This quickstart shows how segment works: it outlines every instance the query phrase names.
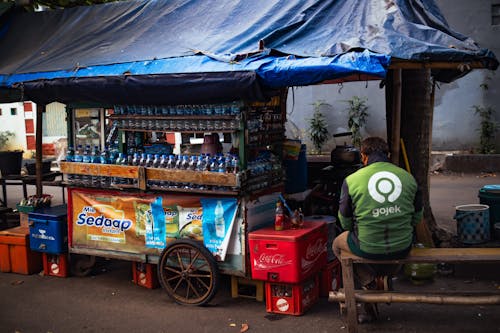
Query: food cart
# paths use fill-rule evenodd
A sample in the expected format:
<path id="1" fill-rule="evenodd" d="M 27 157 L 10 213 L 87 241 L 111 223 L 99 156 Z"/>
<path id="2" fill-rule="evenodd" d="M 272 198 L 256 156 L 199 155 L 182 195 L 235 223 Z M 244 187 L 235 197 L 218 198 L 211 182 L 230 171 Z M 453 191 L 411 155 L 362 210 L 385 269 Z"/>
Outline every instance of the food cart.
<path id="1" fill-rule="evenodd" d="M 124 162 L 88 160 L 84 162 L 70 156 L 68 161 L 61 162 L 61 170 L 68 180 L 68 245 L 70 254 L 113 258 L 158 265 L 158 278 L 164 289 L 176 302 L 193 305 L 201 305 L 210 301 L 217 291 L 221 273 L 245 277 L 250 277 L 247 244 L 247 232 L 273 222 L 276 203 L 284 184 L 282 157 L 284 134 L 286 90 L 265 102 L 242 102 L 197 105 L 137 106 L 117 105 L 109 117 L 110 137 L 114 136 L 122 158 L 124 153 L 144 157 L 145 152 L 172 146 L 177 148 L 169 154 L 146 154 L 151 156 L 180 159 L 180 165 L 187 159 L 187 164 L 175 167 L 167 162 L 135 161 L 133 157 Z M 180 133 L 181 142 L 172 141 L 159 144 L 145 141 L 143 146 L 133 139 L 140 137 L 167 138 L 167 133 Z M 79 259 L 71 263 L 77 273 L 85 274 L 91 266 Z M 197 134 L 205 141 L 202 145 L 189 144 Z"/>

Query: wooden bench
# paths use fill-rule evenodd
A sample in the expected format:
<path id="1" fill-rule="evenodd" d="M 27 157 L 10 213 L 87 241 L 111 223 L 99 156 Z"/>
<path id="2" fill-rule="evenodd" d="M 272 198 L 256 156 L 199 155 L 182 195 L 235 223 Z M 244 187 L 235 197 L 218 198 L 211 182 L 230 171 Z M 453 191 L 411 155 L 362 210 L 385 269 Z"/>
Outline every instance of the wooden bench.
<path id="1" fill-rule="evenodd" d="M 342 268 L 343 284 L 343 289 L 339 291 L 330 291 L 329 296 L 329 301 L 334 302 L 345 302 L 345 307 L 347 311 L 347 323 L 348 333 L 357 332 L 358 320 L 356 302 L 371 303 L 379 303 L 383 302 L 390 303 L 416 303 L 441 304 L 454 304 L 485 305 L 500 304 L 500 293 L 496 292 L 491 292 L 486 295 L 480 295 L 472 297 L 459 291 L 429 295 L 425 295 L 417 293 L 404 293 L 392 291 L 373 291 L 357 290 L 354 283 L 353 264 L 364 263 L 389 264 L 422 263 L 500 263 L 500 248 L 414 248 L 410 253 L 407 258 L 396 260 L 373 260 L 362 258 L 350 253 L 342 254 L 340 259 Z"/>

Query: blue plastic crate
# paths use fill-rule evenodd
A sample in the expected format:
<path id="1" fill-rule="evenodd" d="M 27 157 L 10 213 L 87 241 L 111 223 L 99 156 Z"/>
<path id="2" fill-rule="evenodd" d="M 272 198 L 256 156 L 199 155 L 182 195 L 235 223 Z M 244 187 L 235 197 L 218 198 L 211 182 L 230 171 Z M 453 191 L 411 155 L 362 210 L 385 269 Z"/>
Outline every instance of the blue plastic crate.
<path id="1" fill-rule="evenodd" d="M 31 250 L 41 252 L 55 254 L 67 253 L 68 242 L 67 205 L 61 205 L 59 206 L 49 207 L 32 212 L 28 214 L 28 220 L 30 232 L 30 246 Z"/>

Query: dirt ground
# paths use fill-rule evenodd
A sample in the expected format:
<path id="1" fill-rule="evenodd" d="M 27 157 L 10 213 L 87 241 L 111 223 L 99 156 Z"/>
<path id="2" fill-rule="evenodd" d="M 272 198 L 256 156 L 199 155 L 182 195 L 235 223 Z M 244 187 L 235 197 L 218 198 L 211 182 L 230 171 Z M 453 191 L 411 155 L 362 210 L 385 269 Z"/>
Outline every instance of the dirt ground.
<path id="1" fill-rule="evenodd" d="M 169 333 L 184 332 L 239 332 L 243 324 L 247 324 L 250 332 L 347 332 L 343 318 L 339 314 L 339 305 L 322 298 L 302 316 L 280 315 L 266 312 L 266 304 L 250 298 L 231 298 L 229 277 L 224 275 L 220 290 L 208 307 L 191 307 L 178 305 L 168 298 L 162 289 L 147 289 L 136 285 L 132 282 L 131 263 L 125 261 L 100 259 L 89 277 L 57 278 L 41 274 L 27 275 L 0 273 L 0 332 L 20 333 L 59 332 L 161 332 Z M 500 306 L 461 306 L 394 303 L 390 305 L 383 304 L 379 305 L 381 317 L 378 322 L 358 326 L 362 332 L 500 332 Z M 453 232 L 456 226 L 453 217 L 456 205 L 478 203 L 478 191 L 483 185 L 499 183 L 499 179 L 492 175 L 437 174 L 431 176 L 431 205 L 439 225 Z M 471 290 L 500 291 L 500 268 L 493 265 L 474 265 L 470 267 L 455 267 L 454 273 L 447 275 L 437 275 L 434 280 L 418 286 L 414 285 L 401 274 L 395 281 L 395 290 L 441 291 L 448 290 Z M 10 194 L 9 202 L 17 200 L 14 193 Z M 52 189 L 55 196 L 60 195 L 60 189 Z M 53 204 L 57 204 L 61 197 L 56 197 Z"/>

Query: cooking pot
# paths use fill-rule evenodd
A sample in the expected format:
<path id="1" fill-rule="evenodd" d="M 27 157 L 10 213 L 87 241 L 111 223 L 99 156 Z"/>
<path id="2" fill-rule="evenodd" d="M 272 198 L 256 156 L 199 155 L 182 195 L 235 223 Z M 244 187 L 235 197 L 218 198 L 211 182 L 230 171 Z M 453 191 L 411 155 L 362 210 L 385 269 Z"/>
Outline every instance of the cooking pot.
<path id="1" fill-rule="evenodd" d="M 343 145 L 336 145 L 335 149 L 331 153 L 331 164 L 336 165 L 352 165 L 361 163 L 361 158 L 359 150 L 353 146 L 347 144 L 345 141 Z M 332 135 L 334 138 L 343 137 L 352 135 L 352 132 L 345 132 Z"/>

